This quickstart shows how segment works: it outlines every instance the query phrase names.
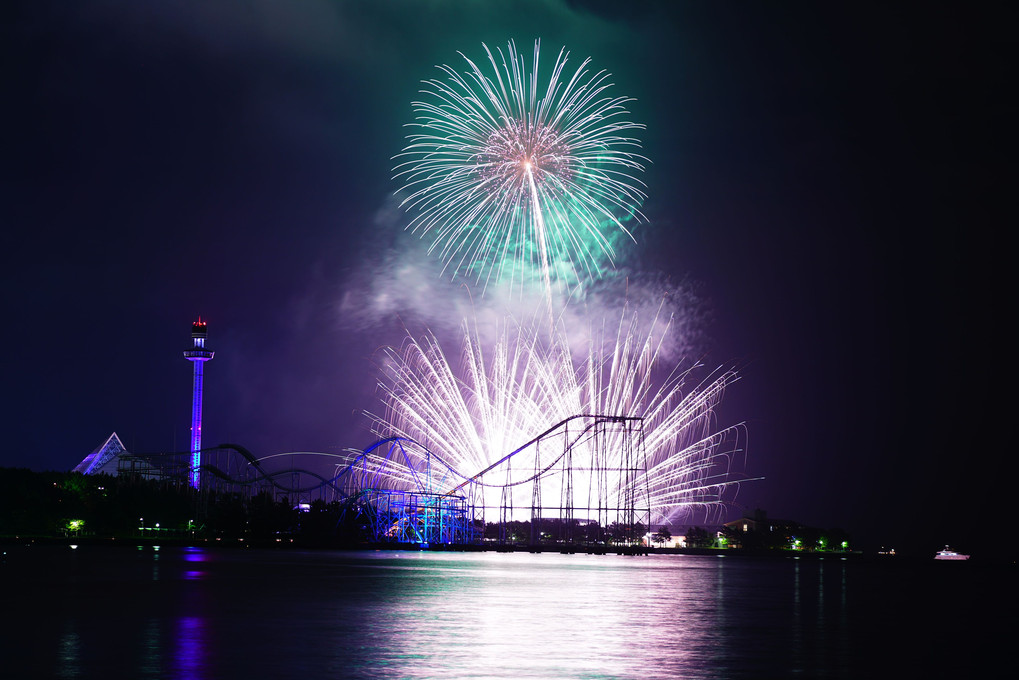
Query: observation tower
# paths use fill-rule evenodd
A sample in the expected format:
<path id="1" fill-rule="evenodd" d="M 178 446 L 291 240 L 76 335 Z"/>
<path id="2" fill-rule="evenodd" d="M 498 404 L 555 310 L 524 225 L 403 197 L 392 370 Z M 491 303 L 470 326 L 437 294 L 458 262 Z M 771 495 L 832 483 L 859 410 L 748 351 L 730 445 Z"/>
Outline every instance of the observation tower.
<path id="1" fill-rule="evenodd" d="M 214 352 L 206 349 L 205 344 L 207 336 L 207 324 L 200 319 L 193 323 L 192 330 L 193 348 L 183 352 L 184 357 L 193 363 L 193 387 L 191 433 L 191 448 L 190 485 L 197 489 L 200 485 L 201 445 L 202 400 L 203 384 L 203 371 L 204 363 L 213 358 Z"/>

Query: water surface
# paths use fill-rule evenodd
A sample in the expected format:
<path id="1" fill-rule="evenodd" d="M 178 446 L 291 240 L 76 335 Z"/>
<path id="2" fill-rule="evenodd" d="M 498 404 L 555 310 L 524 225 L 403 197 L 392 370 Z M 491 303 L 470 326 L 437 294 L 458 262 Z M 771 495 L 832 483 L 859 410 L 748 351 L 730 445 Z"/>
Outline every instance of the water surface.
<path id="1" fill-rule="evenodd" d="M 413 552 L 356 552 L 130 547 L 7 546 L 0 566 L 3 678 L 626 678 L 819 678 L 912 677 L 923 670 L 937 678 L 955 671 L 969 677 L 1003 659 L 1006 636 L 1014 632 L 1012 569 L 982 569 L 966 564 L 903 564 L 824 560 L 665 555 L 648 556 Z"/>

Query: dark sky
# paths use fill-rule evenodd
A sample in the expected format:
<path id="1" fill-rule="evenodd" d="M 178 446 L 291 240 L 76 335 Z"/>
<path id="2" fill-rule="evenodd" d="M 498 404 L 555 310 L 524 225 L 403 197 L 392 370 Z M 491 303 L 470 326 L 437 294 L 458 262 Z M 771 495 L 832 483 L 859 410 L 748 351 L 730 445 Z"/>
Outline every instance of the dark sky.
<path id="1" fill-rule="evenodd" d="M 259 454 L 299 450 L 335 452 L 372 443 L 361 411 L 376 404 L 372 358 L 399 324 L 364 320 L 348 295 L 398 264 L 404 218 L 393 210 L 392 156 L 400 151 L 421 82 L 441 63 L 458 64 L 457 50 L 480 58 L 482 43 L 561 46 L 611 72 L 619 94 L 632 95 L 631 117 L 643 123 L 649 197 L 632 264 L 672 280 L 695 282 L 713 312 L 706 364 L 737 363 L 743 375 L 720 409 L 720 422 L 748 421 L 750 437 L 747 473 L 767 479 L 742 488 L 739 503 L 812 525 L 844 527 L 869 543 L 965 544 L 1008 513 L 1005 461 L 1003 320 L 1004 190 L 1004 95 L 1009 86 L 1000 17 L 928 2 L 913 9 L 854 3 L 450 2 L 21 2 L 3 11 L 4 133 L 0 203 L 2 223 L 5 401 L 0 465 L 67 470 L 114 431 L 137 452 L 187 448 L 192 367 L 181 357 L 195 316 L 208 320 L 215 360 L 207 365 L 205 443 L 239 442 Z"/>

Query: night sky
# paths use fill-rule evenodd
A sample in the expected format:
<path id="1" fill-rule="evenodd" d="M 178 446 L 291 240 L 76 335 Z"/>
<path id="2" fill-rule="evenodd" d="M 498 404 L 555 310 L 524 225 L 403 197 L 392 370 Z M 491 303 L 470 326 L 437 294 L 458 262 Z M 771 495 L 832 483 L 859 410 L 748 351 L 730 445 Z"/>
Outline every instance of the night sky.
<path id="1" fill-rule="evenodd" d="M 190 416 L 191 365 L 182 358 L 195 317 L 207 320 L 215 359 L 206 366 L 204 443 L 238 442 L 258 454 L 363 448 L 373 441 L 361 411 L 377 406 L 373 357 L 416 320 L 412 309 L 381 316 L 361 304 L 399 266 L 425 257 L 403 228 L 409 217 L 395 209 L 392 156 L 400 152 L 422 80 L 436 76 L 434 67 L 515 39 L 525 52 L 536 37 L 549 52 L 564 47 L 612 73 L 616 93 L 634 97 L 630 118 L 644 123 L 648 223 L 640 227 L 625 266 L 695 288 L 710 310 L 704 364 L 737 364 L 743 378 L 727 394 L 718 421 L 749 423 L 748 475 L 767 478 L 741 488 L 738 504 L 811 525 L 846 528 L 863 544 L 975 550 L 1009 511 L 1007 392 L 1003 291 L 1005 181 L 1004 146 L 1006 71 L 1002 18 L 929 2 L 912 9 L 855 3 L 675 3 L 545 0 L 510 2 L 23 2 L 5 7 L 2 28 L 4 116 L 0 209 L 3 248 L 4 388 L 2 466 L 67 471 L 115 430 L 131 451 L 185 450 Z"/>

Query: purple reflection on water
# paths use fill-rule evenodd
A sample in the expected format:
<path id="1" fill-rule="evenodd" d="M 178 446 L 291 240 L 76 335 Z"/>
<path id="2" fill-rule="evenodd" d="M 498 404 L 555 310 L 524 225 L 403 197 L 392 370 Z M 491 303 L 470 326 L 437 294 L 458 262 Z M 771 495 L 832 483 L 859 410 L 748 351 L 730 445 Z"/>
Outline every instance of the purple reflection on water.
<path id="1" fill-rule="evenodd" d="M 207 649 L 208 623 L 203 615 L 205 611 L 205 592 L 196 585 L 187 587 L 184 591 L 179 615 L 175 625 L 174 665 L 175 677 L 194 679 L 204 678 L 208 669 Z M 183 581 L 198 581 L 207 578 L 208 572 L 200 567 L 212 559 L 206 549 L 197 547 L 185 547 L 182 556 L 185 568 L 180 572 Z"/>
<path id="2" fill-rule="evenodd" d="M 205 562 L 209 560 L 208 550 L 200 547 L 185 547 L 183 550 L 183 559 L 187 562 Z"/>
<path id="3" fill-rule="evenodd" d="M 193 679 L 198 679 L 205 677 L 204 672 L 206 668 L 205 657 L 205 621 L 199 616 L 182 616 L 177 621 L 176 631 L 177 635 L 176 643 L 175 666 L 177 677 Z"/>
<path id="4" fill-rule="evenodd" d="M 210 559 L 206 549 L 195 547 L 185 547 L 183 555 L 183 561 L 190 564 L 199 563 L 204 563 Z M 207 571 L 200 569 L 185 569 L 182 574 L 183 580 L 201 580 L 207 577 Z"/>

